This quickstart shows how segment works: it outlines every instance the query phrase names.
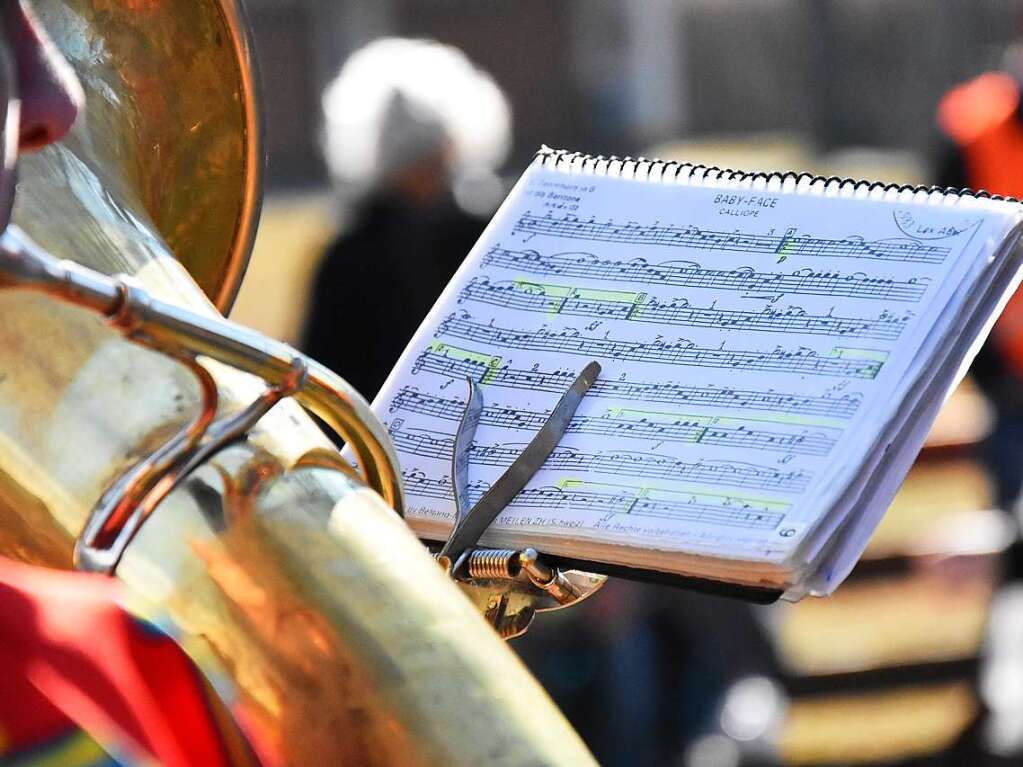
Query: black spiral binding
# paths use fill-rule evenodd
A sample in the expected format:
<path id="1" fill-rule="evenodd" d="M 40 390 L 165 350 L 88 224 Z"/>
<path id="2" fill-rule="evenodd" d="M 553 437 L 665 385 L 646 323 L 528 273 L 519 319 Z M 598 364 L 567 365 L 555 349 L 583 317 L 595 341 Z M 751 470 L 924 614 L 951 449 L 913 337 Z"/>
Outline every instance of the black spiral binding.
<path id="1" fill-rule="evenodd" d="M 535 160 L 544 167 L 567 170 L 574 167 L 603 176 L 626 175 L 650 180 L 653 175 L 662 180 L 667 173 L 677 179 L 684 172 L 687 179 L 728 182 L 732 181 L 753 182 L 762 178 L 766 184 L 773 180 L 782 184 L 791 179 L 797 186 L 805 182 L 811 187 L 822 184 L 821 191 L 884 193 L 922 193 L 1020 203 L 1017 198 L 989 193 L 985 190 L 927 185 L 897 184 L 834 176 L 826 177 L 803 172 L 788 171 L 780 172 L 753 172 L 682 162 L 655 159 L 594 155 L 542 147 L 535 155 Z"/>

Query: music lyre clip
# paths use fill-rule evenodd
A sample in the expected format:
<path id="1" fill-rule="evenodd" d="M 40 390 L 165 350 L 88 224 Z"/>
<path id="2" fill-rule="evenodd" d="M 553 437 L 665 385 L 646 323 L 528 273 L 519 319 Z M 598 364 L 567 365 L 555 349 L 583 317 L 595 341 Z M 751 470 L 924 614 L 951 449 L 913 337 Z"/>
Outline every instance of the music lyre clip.
<path id="1" fill-rule="evenodd" d="M 505 550 L 478 548 L 477 544 L 488 527 L 542 467 L 563 436 L 582 398 L 600 373 L 600 365 L 594 360 L 585 367 L 559 401 L 547 420 L 522 452 L 472 507 L 468 508 L 468 474 L 473 438 L 483 410 L 483 394 L 473 378 L 467 378 L 468 390 L 466 404 L 455 435 L 451 467 L 451 478 L 456 509 L 456 520 L 450 536 L 438 555 L 439 560 L 503 638 L 512 638 L 525 632 L 537 611 L 552 610 L 573 604 L 593 593 L 606 581 L 606 576 L 574 571 L 563 571 L 549 565 L 535 549 Z"/>

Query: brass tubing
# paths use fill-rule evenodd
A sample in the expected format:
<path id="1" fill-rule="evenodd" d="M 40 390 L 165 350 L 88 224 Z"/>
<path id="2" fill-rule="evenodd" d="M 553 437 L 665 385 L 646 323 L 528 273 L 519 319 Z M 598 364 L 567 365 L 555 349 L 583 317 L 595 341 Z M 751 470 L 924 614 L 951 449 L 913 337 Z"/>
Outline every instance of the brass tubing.
<path id="1" fill-rule="evenodd" d="M 252 704 L 257 720 L 266 720 L 288 765 L 454 765 L 500 767 L 578 766 L 594 764 L 582 743 L 533 678 L 395 514 L 376 495 L 334 471 L 315 468 L 290 469 L 245 491 L 244 480 L 253 461 L 266 461 L 244 443 L 220 453 L 168 497 L 127 550 L 117 575 L 141 593 L 158 597 L 181 626 L 208 642 Z"/>
<path id="2" fill-rule="evenodd" d="M 166 472 L 198 445 L 205 431 L 215 416 L 218 398 L 216 382 L 208 372 L 189 355 L 173 355 L 195 374 L 200 385 L 201 405 L 195 418 L 183 429 L 159 449 L 124 474 L 100 499 L 97 507 L 110 509 L 110 514 L 92 518 L 103 522 L 92 530 L 88 523 L 80 538 L 101 548 L 109 545 L 111 539 L 118 535 L 127 518 L 162 479 Z"/>
<path id="3" fill-rule="evenodd" d="M 364 399 L 350 385 L 327 368 L 299 354 L 295 349 L 215 315 L 204 315 L 172 303 L 156 299 L 137 286 L 124 283 L 68 261 L 59 261 L 38 247 L 14 225 L 0 236 L 0 270 L 14 286 L 33 289 L 104 314 L 124 333 L 159 351 L 182 349 L 214 359 L 278 385 L 293 374 L 295 358 L 302 358 L 308 370 L 305 384 L 294 396 L 297 401 L 325 421 L 352 448 L 361 475 L 400 515 L 405 510 L 397 459 L 386 433 Z"/>
<path id="4" fill-rule="evenodd" d="M 157 345 L 179 345 L 262 378 L 272 384 L 280 383 L 292 372 L 293 360 L 301 355 L 291 347 L 222 318 L 208 318 L 176 305 L 147 296 L 134 308 L 138 332 L 143 333 Z M 303 358 L 307 365 L 307 383 L 293 396 L 299 403 L 318 416 L 342 437 L 355 456 L 359 471 L 369 486 L 376 490 L 399 515 L 404 512 L 404 499 L 397 459 L 385 430 L 373 414 L 364 398 L 339 376 L 314 360 Z"/>
<path id="5" fill-rule="evenodd" d="M 299 413 L 282 403 L 256 426 L 249 439 L 213 456 L 167 496 L 128 547 L 116 575 L 147 603 L 156 607 L 232 674 L 246 711 L 279 752 L 284 764 L 453 765 L 592 765 L 585 747 L 546 695 L 386 503 L 359 482 L 331 469 L 293 468 L 295 442 L 312 446 Z M 45 523 L 80 530 L 71 517 L 96 502 L 90 491 L 123 471 L 122 459 L 174 422 L 167 415 L 145 414 L 160 403 L 149 394 L 160 385 L 185 393 L 194 382 L 167 361 L 119 340 L 97 322 L 54 305 L 30 323 L 18 322 L 5 350 L 5 405 L 19 407 L 27 433 L 7 425 L 0 442 L 0 506 L 8 535 L 19 529 L 4 551 L 33 557 Z M 196 350 L 279 380 L 295 371 L 284 365 L 283 345 L 266 342 L 257 347 L 251 334 L 227 323 L 143 299 L 138 290 L 116 291 L 116 281 L 45 262 L 23 283 L 116 317 L 148 346 L 178 348 L 194 338 Z M 34 356 L 36 330 L 55 338 L 61 326 L 87 334 L 88 348 L 59 345 L 50 354 L 90 354 L 88 364 L 39 366 Z M 236 407 L 250 399 L 219 377 L 222 399 Z M 78 409 L 103 427 L 94 435 L 68 418 Z M 85 275 L 70 286 L 46 287 L 46 278 L 64 274 Z M 33 435 L 50 433 L 64 429 L 60 442 L 40 449 Z M 74 498 L 62 468 L 71 465 L 82 492 Z M 252 364 L 260 347 L 281 354 Z M 24 310 L 26 302 L 9 301 L 14 291 L 0 291 L 0 299 Z M 120 387 L 115 400 L 108 394 L 111 373 Z M 316 366 L 309 378 L 322 381 L 330 377 Z M 48 402 L 37 404 L 40 383 L 46 387 Z M 3 502 L 17 493 L 25 500 L 14 507 Z M 214 330 L 229 329 L 220 344 Z"/>
<path id="6" fill-rule="evenodd" d="M 91 309 L 108 317 L 115 312 L 122 299 L 122 293 L 116 281 L 98 272 L 81 266 L 71 261 L 57 259 L 41 249 L 15 225 L 10 225 L 0 235 L 0 287 L 12 287 L 38 290 L 71 303 Z"/>

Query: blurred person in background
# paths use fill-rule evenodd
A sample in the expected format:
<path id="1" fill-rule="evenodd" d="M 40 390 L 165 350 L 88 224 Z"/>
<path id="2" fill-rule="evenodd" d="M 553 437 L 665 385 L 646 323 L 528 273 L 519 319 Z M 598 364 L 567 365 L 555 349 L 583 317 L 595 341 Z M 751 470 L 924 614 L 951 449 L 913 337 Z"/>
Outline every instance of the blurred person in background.
<path id="1" fill-rule="evenodd" d="M 1012 296 L 969 371 L 995 409 L 995 425 L 985 445 L 984 458 L 994 481 L 996 506 L 1012 515 L 1014 539 L 1004 555 L 1004 582 L 993 597 L 989 609 L 984 647 L 977 685 L 983 708 L 970 737 L 979 737 L 985 764 L 1018 764 L 1023 753 L 1023 549 L 1023 381 L 1023 288 Z M 988 72 L 950 90 L 939 103 L 937 119 L 946 141 L 938 170 L 939 185 L 965 187 L 1023 199 L 1023 45 L 1016 43 L 1004 53 L 1001 71 Z M 970 763 L 977 763 L 977 755 L 970 751 Z"/>
<path id="2" fill-rule="evenodd" d="M 989 72 L 950 90 L 939 103 L 937 118 L 946 142 L 939 165 L 937 182 L 943 186 L 966 187 L 1006 196 L 1023 197 L 1023 103 L 1020 98 L 1023 79 L 1023 49 L 1018 45 L 1009 49 L 1004 58 L 1004 71 Z M 985 447 L 985 456 L 995 484 L 996 502 L 1001 509 L 1012 510 L 1018 506 L 1023 485 L 1023 295 L 1021 290 L 1010 301 L 971 368 L 972 375 L 995 409 L 997 421 Z"/>
<path id="3" fill-rule="evenodd" d="M 329 247 L 314 278 L 312 302 L 304 334 L 304 350 L 339 373 L 370 399 L 376 394 L 416 329 L 478 238 L 505 191 L 493 173 L 506 156 L 511 139 L 509 107 L 497 85 L 457 50 L 429 40 L 381 39 L 353 53 L 324 93 L 324 151 L 340 204 L 340 235 Z M 740 602 L 617 580 L 579 607 L 549 616 L 512 644 L 604 766 L 641 767 L 679 763 L 688 744 L 717 726 L 713 719 L 724 693 L 735 680 L 754 674 L 776 673 L 776 662 L 750 607 Z"/>
<path id="4" fill-rule="evenodd" d="M 511 115 L 506 98 L 488 74 L 475 67 L 460 50 L 433 41 L 389 38 L 378 40 L 353 53 L 323 95 L 325 157 L 341 206 L 341 234 L 328 248 L 314 278 L 311 305 L 303 336 L 303 350 L 347 379 L 362 394 L 372 400 L 426 314 L 481 233 L 504 192 L 495 172 L 507 155 L 511 141 Z"/>

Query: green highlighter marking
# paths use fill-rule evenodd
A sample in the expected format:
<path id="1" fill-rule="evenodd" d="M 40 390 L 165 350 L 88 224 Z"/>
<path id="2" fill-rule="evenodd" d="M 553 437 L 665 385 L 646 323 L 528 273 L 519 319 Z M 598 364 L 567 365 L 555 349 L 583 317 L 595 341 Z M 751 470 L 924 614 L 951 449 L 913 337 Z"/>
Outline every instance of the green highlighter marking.
<path id="1" fill-rule="evenodd" d="M 489 355 L 453 346 L 440 341 L 433 341 L 428 346 L 429 352 L 440 354 L 451 359 L 476 363 L 486 366 L 486 371 L 480 378 L 479 382 L 485 384 L 490 382 L 502 363 L 502 356 Z"/>
<path id="2" fill-rule="evenodd" d="M 563 490 L 610 489 L 618 493 L 628 492 L 623 497 L 623 502 L 631 509 L 635 501 L 644 498 L 663 498 L 667 500 L 674 500 L 681 496 L 702 504 L 712 504 L 727 507 L 737 504 L 758 508 L 765 511 L 786 512 L 792 507 L 789 502 L 766 498 L 719 492 L 716 488 L 698 487 L 691 489 L 670 488 L 662 485 L 625 485 L 595 482 L 562 477 L 555 485 Z"/>

